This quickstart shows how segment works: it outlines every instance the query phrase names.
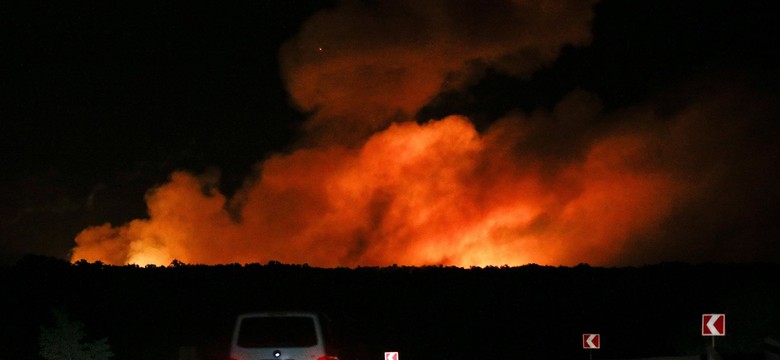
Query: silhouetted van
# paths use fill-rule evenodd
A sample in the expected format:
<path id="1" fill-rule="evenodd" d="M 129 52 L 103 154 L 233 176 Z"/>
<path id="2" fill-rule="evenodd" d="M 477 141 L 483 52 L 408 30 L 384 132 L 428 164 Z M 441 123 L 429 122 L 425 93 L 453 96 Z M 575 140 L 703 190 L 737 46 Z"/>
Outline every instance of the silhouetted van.
<path id="1" fill-rule="evenodd" d="M 337 357 L 326 354 L 325 334 L 321 320 L 317 314 L 308 312 L 263 312 L 238 315 L 231 343 L 230 358 L 235 360 L 337 360 Z"/>

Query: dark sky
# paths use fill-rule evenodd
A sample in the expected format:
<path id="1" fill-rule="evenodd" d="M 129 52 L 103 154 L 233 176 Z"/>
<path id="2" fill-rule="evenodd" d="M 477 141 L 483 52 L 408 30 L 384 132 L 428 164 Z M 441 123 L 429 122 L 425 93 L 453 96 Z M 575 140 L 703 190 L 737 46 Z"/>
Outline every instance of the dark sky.
<path id="1" fill-rule="evenodd" d="M 349 19 L 361 11 L 382 15 L 382 1 L 368 1 L 342 16 L 310 18 L 322 10 L 344 8 L 332 2 L 282 1 L 243 1 L 205 5 L 189 2 L 33 2 L 13 0 L 2 5 L 3 50 L 0 149 L 0 263 L 11 263 L 27 252 L 68 258 L 79 231 L 109 222 L 115 226 L 147 216 L 144 195 L 149 189 L 166 182 L 173 171 L 185 170 L 198 174 L 220 171 L 219 190 L 230 198 L 253 173 L 253 166 L 273 155 L 322 144 L 347 128 L 368 134 L 386 128 L 389 120 L 334 128 L 328 117 L 354 116 L 326 97 L 338 91 L 323 90 L 325 99 L 307 103 L 307 88 L 297 89 L 299 76 L 309 77 L 305 66 L 322 61 L 297 52 L 320 33 L 325 52 L 341 51 L 352 59 L 391 43 L 398 49 L 385 57 L 393 64 L 393 54 L 414 57 L 417 48 L 433 49 L 438 45 L 405 44 L 402 30 L 416 29 L 414 25 L 399 25 L 399 34 L 361 33 L 361 26 L 347 27 L 355 36 L 325 31 L 322 22 Z M 686 228 L 711 231 L 679 246 L 666 242 L 660 248 L 635 236 L 623 245 L 634 249 L 611 264 L 632 264 L 644 261 L 683 260 L 690 251 L 692 261 L 780 260 L 776 217 L 778 194 L 778 103 L 780 33 L 773 1 L 602 1 L 596 4 L 587 39 L 555 41 L 556 55 L 545 55 L 546 46 L 529 46 L 538 53 L 475 63 L 462 78 L 455 77 L 420 104 L 396 99 L 376 106 L 376 112 L 388 109 L 421 122 L 454 114 L 466 115 L 481 133 L 511 116 L 537 121 L 565 107 L 573 92 L 598 102 L 597 114 L 573 128 L 550 122 L 522 144 L 534 159 L 579 159 L 604 133 L 615 134 L 631 119 L 631 130 L 645 122 L 632 119 L 647 116 L 662 120 L 682 114 L 728 114 L 724 118 L 692 125 L 696 146 L 678 150 L 687 156 L 675 157 L 676 177 L 696 176 L 696 172 L 722 168 L 722 177 L 707 192 L 698 201 L 673 204 L 657 235 L 675 239 L 688 238 Z M 455 9 L 452 17 L 463 23 L 462 47 L 478 47 L 482 38 L 500 38 L 502 33 L 482 34 L 482 23 L 457 16 L 495 16 L 491 11 Z M 742 256 L 700 255 L 702 250 L 742 241 L 747 237 L 758 238 Z M 389 6 L 388 27 L 393 29 L 401 11 Z M 286 63 L 285 71 L 280 66 L 280 48 L 287 42 Z M 337 138 L 333 140 L 351 147 L 364 140 Z M 502 1 L 493 1 L 474 6 L 501 6 Z M 648 251 L 655 254 L 645 260 L 636 254 Z M 725 151 L 723 155 L 710 156 L 713 148 Z M 495 40 L 499 47 L 515 38 Z M 533 64 L 521 56 L 541 60 Z"/>

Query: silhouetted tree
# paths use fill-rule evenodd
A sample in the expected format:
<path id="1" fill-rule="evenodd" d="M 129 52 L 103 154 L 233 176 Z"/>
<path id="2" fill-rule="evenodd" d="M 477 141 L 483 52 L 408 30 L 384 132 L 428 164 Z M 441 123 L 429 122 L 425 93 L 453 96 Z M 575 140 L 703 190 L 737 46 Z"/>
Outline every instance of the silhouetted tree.
<path id="1" fill-rule="evenodd" d="M 109 360 L 113 355 L 105 338 L 97 341 L 88 343 L 83 341 L 84 335 L 83 326 L 80 322 L 72 321 L 68 321 L 67 315 L 62 310 L 55 310 L 54 313 L 56 322 L 53 328 L 48 328 L 42 327 L 40 337 L 40 355 L 47 360 Z"/>

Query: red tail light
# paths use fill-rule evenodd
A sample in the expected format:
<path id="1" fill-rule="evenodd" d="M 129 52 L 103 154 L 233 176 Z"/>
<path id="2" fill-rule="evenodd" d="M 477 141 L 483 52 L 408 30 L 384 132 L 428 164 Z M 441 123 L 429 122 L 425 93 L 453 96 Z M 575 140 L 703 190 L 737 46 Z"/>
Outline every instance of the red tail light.
<path id="1" fill-rule="evenodd" d="M 339 360 L 337 356 L 330 356 L 326 355 L 318 358 L 317 360 Z"/>

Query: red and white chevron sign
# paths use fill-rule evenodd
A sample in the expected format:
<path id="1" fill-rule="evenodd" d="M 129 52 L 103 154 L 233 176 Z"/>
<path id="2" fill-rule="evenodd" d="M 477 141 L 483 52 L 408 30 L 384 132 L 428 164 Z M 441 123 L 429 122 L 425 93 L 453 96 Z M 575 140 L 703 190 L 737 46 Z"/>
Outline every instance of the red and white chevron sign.
<path id="1" fill-rule="evenodd" d="M 399 360 L 399 353 L 397 352 L 385 352 L 384 355 L 384 359 L 387 360 Z"/>
<path id="2" fill-rule="evenodd" d="M 702 336 L 725 336 L 725 314 L 703 314 L 702 319 Z"/>
<path id="3" fill-rule="evenodd" d="M 582 340 L 584 349 L 600 349 L 600 334 L 583 334 Z"/>

